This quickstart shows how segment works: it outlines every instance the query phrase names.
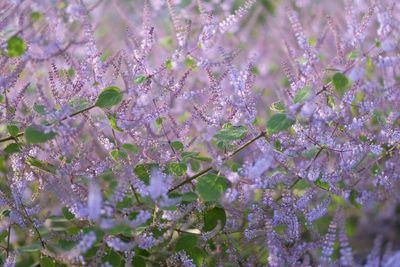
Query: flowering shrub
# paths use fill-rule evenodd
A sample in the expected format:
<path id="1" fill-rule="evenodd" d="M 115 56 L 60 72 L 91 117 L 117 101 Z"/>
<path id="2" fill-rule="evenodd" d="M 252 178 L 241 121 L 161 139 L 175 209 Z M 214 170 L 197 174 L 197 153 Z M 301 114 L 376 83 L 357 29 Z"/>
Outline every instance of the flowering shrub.
<path id="1" fill-rule="evenodd" d="M 75 1 L 3 0 L 0 5 L 0 253 L 2 266 L 400 266 L 400 165 L 400 109 L 399 64 L 400 6 L 396 0 L 292 1 L 258 0 Z"/>

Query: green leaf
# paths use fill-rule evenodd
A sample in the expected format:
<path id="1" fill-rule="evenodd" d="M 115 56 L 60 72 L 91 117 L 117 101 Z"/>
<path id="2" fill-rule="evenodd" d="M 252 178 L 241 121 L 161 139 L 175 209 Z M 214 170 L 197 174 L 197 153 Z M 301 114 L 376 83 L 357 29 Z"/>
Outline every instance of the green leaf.
<path id="1" fill-rule="evenodd" d="M 197 172 L 200 170 L 200 162 L 196 160 L 190 160 L 190 164 L 192 171 Z"/>
<path id="2" fill-rule="evenodd" d="M 177 141 L 173 141 L 172 143 L 171 141 L 171 145 L 174 150 L 178 151 L 182 151 L 184 147 L 184 146 L 181 142 Z"/>
<path id="3" fill-rule="evenodd" d="M 55 261 L 49 257 L 45 256 L 42 255 L 40 259 L 40 266 L 43 267 L 55 267 Z"/>
<path id="4" fill-rule="evenodd" d="M 132 263 L 134 267 L 146 267 L 146 263 L 144 259 L 140 256 L 134 256 L 132 260 Z"/>
<path id="5" fill-rule="evenodd" d="M 147 80 L 147 77 L 142 75 L 141 76 L 137 76 L 134 80 L 135 85 L 136 84 L 140 84 Z"/>
<path id="6" fill-rule="evenodd" d="M 198 197 L 196 193 L 192 192 L 188 192 L 184 194 L 181 197 L 182 202 L 191 202 L 196 201 Z"/>
<path id="7" fill-rule="evenodd" d="M 196 61 L 190 56 L 188 56 L 185 60 L 185 66 L 190 69 L 194 70 L 198 67 L 196 65 Z"/>
<path id="8" fill-rule="evenodd" d="M 35 103 L 33 107 L 33 110 L 42 115 L 46 115 L 47 114 L 46 107 L 46 106 L 38 104 Z"/>
<path id="9" fill-rule="evenodd" d="M 226 126 L 216 134 L 213 136 L 219 141 L 228 142 L 236 140 L 239 140 L 245 137 L 248 131 L 246 127 L 244 126 L 236 126 L 228 125 Z"/>
<path id="10" fill-rule="evenodd" d="M 169 59 L 165 62 L 165 65 L 166 69 L 171 70 L 173 69 L 173 66 L 172 61 L 173 60 Z"/>
<path id="11" fill-rule="evenodd" d="M 203 230 L 208 232 L 213 230 L 216 226 L 217 227 L 219 221 L 221 227 L 221 231 L 223 229 L 226 223 L 226 214 L 224 209 L 219 207 L 215 207 L 204 212 L 204 225 Z"/>
<path id="12" fill-rule="evenodd" d="M 285 113 L 285 106 L 281 101 L 277 101 L 271 104 L 273 105 L 270 106 L 270 110 L 283 113 L 284 111 Z"/>
<path id="13" fill-rule="evenodd" d="M 182 176 L 182 175 L 186 174 L 187 168 L 186 164 L 182 163 L 178 163 L 172 162 L 173 163 L 168 163 L 166 167 L 167 167 L 167 170 L 165 170 L 169 173 L 172 173 L 178 176 Z"/>
<path id="14" fill-rule="evenodd" d="M 203 264 L 204 258 L 205 258 L 209 255 L 206 252 L 198 247 L 193 247 L 195 248 L 188 249 L 187 253 L 189 257 L 189 258 L 193 259 L 193 261 L 197 267 L 204 266 Z M 216 264 L 212 264 L 208 266 L 216 266 Z"/>
<path id="15" fill-rule="evenodd" d="M 295 122 L 295 120 L 287 116 L 286 114 L 282 113 L 277 113 L 279 114 L 274 114 L 268 121 L 266 127 L 267 125 L 267 131 L 270 133 L 275 133 L 286 130 L 287 129 L 291 127 Z"/>
<path id="16" fill-rule="evenodd" d="M 158 117 L 155 122 L 156 122 L 156 125 L 159 126 L 162 124 L 163 120 L 163 118 L 162 117 Z"/>
<path id="17" fill-rule="evenodd" d="M 328 182 L 324 182 L 320 180 L 322 179 L 319 178 L 313 183 L 317 186 L 323 189 L 328 190 L 330 186 Z"/>
<path id="18" fill-rule="evenodd" d="M 343 96 L 349 84 L 349 81 L 347 77 L 343 74 L 339 72 L 333 75 L 335 76 L 332 77 L 332 81 L 334 88 L 335 92 L 341 97 Z"/>
<path id="19" fill-rule="evenodd" d="M 50 140 L 54 139 L 56 135 L 56 133 L 51 131 L 47 133 L 44 132 L 39 129 L 35 126 L 30 126 L 25 129 L 25 138 L 27 143 L 30 144 L 34 144 L 43 143 Z"/>
<path id="20" fill-rule="evenodd" d="M 12 143 L 8 145 L 7 145 L 5 149 L 4 147 L 4 152 L 8 153 L 6 154 L 11 154 L 15 153 L 20 152 L 20 145 L 19 145 L 16 143 Z"/>
<path id="21" fill-rule="evenodd" d="M 298 91 L 295 96 L 293 101 L 295 102 L 293 103 L 298 103 L 302 102 L 306 100 L 311 96 L 312 92 L 312 88 L 309 86 L 305 86 L 305 87 Z"/>
<path id="22" fill-rule="evenodd" d="M 7 125 L 7 130 L 11 136 L 15 137 L 17 136 L 19 132 L 19 128 L 15 125 Z"/>
<path id="23" fill-rule="evenodd" d="M 177 242 L 175 246 L 175 251 L 178 252 L 182 250 L 189 250 L 197 245 L 198 238 L 197 235 L 193 234 L 190 234 L 182 233 Z"/>
<path id="24" fill-rule="evenodd" d="M 139 165 L 135 166 L 134 171 L 135 175 L 137 175 L 139 179 L 140 179 L 147 185 L 149 185 L 150 178 L 149 171 L 153 168 L 158 166 L 157 164 L 153 163 L 148 163 L 146 164 L 137 164 Z"/>
<path id="25" fill-rule="evenodd" d="M 39 21 L 37 20 L 41 19 L 42 15 L 42 13 L 35 11 L 31 13 L 30 16 L 32 21 Z"/>
<path id="26" fill-rule="evenodd" d="M 334 98 L 330 95 L 326 94 L 326 98 L 327 104 L 330 108 L 334 109 L 336 104 L 335 105 L 335 101 Z"/>
<path id="27" fill-rule="evenodd" d="M 44 171 L 48 172 L 52 174 L 56 174 L 56 170 L 57 170 L 56 166 L 53 165 L 49 163 L 38 159 L 34 157 L 28 156 L 26 160 L 26 162 L 30 165 L 34 167 L 36 167 Z"/>
<path id="28" fill-rule="evenodd" d="M 222 195 L 226 190 L 228 186 L 228 181 L 225 177 L 216 175 L 214 174 L 207 174 L 205 175 L 200 177 L 196 186 L 197 191 L 202 199 L 207 202 L 214 201 L 219 201 Z"/>
<path id="29" fill-rule="evenodd" d="M 318 153 L 319 149 L 315 146 L 311 148 L 302 152 L 302 156 L 309 159 L 314 157 Z"/>
<path id="30" fill-rule="evenodd" d="M 350 52 L 347 56 L 347 57 L 349 60 L 353 60 L 357 59 L 360 55 L 361 54 L 357 51 L 354 51 Z"/>
<path id="31" fill-rule="evenodd" d="M 39 251 L 41 249 L 41 245 L 37 243 L 35 243 L 30 245 L 19 247 L 18 250 L 19 252 L 24 253 L 30 253 Z"/>
<path id="32" fill-rule="evenodd" d="M 135 153 L 133 154 L 138 153 L 139 153 L 139 147 L 136 145 L 127 143 L 123 143 L 125 144 L 122 144 L 122 148 L 128 152 Z"/>
<path id="33" fill-rule="evenodd" d="M 275 2 L 276 1 L 270 0 L 262 0 L 260 1 L 263 6 L 269 13 L 274 14 L 275 12 L 275 7 L 276 9 Z"/>
<path id="34" fill-rule="evenodd" d="M 114 267 L 123 267 L 124 265 L 124 260 L 123 256 L 113 250 L 109 250 L 107 254 L 103 257 L 103 262 L 107 262 L 113 266 Z"/>
<path id="35" fill-rule="evenodd" d="M 8 56 L 11 57 L 16 57 L 20 56 L 24 54 L 27 48 L 26 44 L 25 43 L 20 37 L 14 36 L 7 41 Z"/>
<path id="36" fill-rule="evenodd" d="M 110 108 L 114 106 L 119 104 L 122 100 L 123 96 L 121 91 L 118 87 L 114 86 L 110 86 L 110 87 L 105 88 L 100 94 L 95 104 L 95 106 L 102 108 Z"/>
<path id="37" fill-rule="evenodd" d="M 110 155 L 114 161 L 118 161 L 120 157 L 121 158 L 125 158 L 123 159 L 127 158 L 127 154 L 123 151 L 121 151 L 116 149 L 111 151 L 110 150 Z"/>
<path id="38" fill-rule="evenodd" d="M 72 212 L 71 213 L 67 207 L 63 207 L 61 210 L 63 215 L 67 220 L 71 220 L 75 218 L 75 216 Z"/>
<path id="39" fill-rule="evenodd" d="M 119 126 L 118 128 L 117 122 L 116 113 L 112 114 L 107 115 L 109 121 L 112 128 L 117 131 L 119 132 L 123 132 L 123 128 L 122 130 Z"/>
<path id="40" fill-rule="evenodd" d="M 361 206 L 357 201 L 357 199 L 360 195 L 360 194 L 357 190 L 353 189 L 350 192 L 349 196 L 349 200 L 351 204 L 352 204 L 358 208 L 362 207 Z"/>

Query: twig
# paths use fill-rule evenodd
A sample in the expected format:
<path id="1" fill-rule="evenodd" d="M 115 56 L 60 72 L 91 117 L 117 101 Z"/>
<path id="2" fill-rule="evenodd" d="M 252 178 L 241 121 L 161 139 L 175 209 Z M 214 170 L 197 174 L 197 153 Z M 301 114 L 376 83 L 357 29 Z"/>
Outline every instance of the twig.
<path id="1" fill-rule="evenodd" d="M 168 193 L 170 193 L 174 191 L 184 185 L 192 181 L 210 171 L 214 168 L 211 167 L 209 167 L 201 171 L 193 176 L 189 177 L 177 185 L 173 187 L 168 190 Z M 229 155 L 223 158 L 223 162 L 224 161 L 232 157 L 253 143 L 257 140 L 265 136 L 266 133 L 264 131 L 246 143 Z"/>

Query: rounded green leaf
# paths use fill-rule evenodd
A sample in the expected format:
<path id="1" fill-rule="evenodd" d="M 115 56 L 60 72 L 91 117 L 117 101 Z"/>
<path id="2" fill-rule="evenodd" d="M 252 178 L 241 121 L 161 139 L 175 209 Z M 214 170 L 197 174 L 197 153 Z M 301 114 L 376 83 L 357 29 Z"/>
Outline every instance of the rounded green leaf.
<path id="1" fill-rule="evenodd" d="M 32 144 L 44 143 L 45 142 L 53 139 L 56 135 L 56 133 L 51 131 L 52 132 L 47 132 L 47 133 L 41 130 L 34 126 L 30 126 L 25 129 L 25 138 L 27 143 Z"/>
<path id="2" fill-rule="evenodd" d="M 204 212 L 204 225 L 203 230 L 208 232 L 213 230 L 218 224 L 219 221 L 222 230 L 226 223 L 226 214 L 224 209 L 219 207 L 215 207 Z"/>
<path id="3" fill-rule="evenodd" d="M 110 108 L 114 106 L 119 104 L 122 100 L 123 96 L 121 91 L 118 87 L 114 86 L 110 86 L 110 87 L 105 88 L 100 94 L 95 104 L 95 106 L 102 108 Z"/>
<path id="4" fill-rule="evenodd" d="M 222 195 L 226 190 L 228 186 L 228 181 L 225 177 L 216 175 L 214 174 L 209 174 L 202 176 L 198 179 L 198 184 L 197 182 L 196 188 L 200 196 L 203 200 L 208 202 L 213 201 L 219 201 Z"/>
<path id="5" fill-rule="evenodd" d="M 27 48 L 26 44 L 25 43 L 21 38 L 17 36 L 12 36 L 7 42 L 8 56 L 11 57 L 16 57 L 20 56 L 24 54 Z"/>
<path id="6" fill-rule="evenodd" d="M 190 249 L 196 246 L 198 238 L 197 235 L 193 234 L 189 234 L 183 233 L 179 238 L 175 246 L 175 249 L 178 253 L 178 251 Z"/>
<path id="7" fill-rule="evenodd" d="M 335 76 L 332 77 L 332 81 L 334 88 L 335 92 L 341 97 L 343 96 L 349 83 L 349 81 L 347 77 L 343 74 L 339 72 L 333 75 Z"/>
<path id="8" fill-rule="evenodd" d="M 277 113 L 279 114 L 275 114 L 268 120 L 267 125 L 267 131 L 270 133 L 274 133 L 286 130 L 287 129 L 292 126 L 295 122 L 295 120 L 287 116 L 286 114 L 282 113 Z"/>
<path id="9" fill-rule="evenodd" d="M 175 141 L 171 142 L 171 145 L 174 150 L 179 151 L 183 150 L 184 149 L 184 145 L 180 142 L 178 141 Z"/>
<path id="10" fill-rule="evenodd" d="M 15 153 L 20 152 L 20 145 L 16 144 L 17 143 L 12 143 L 10 144 L 6 147 L 4 148 L 4 152 L 8 153 L 6 154 L 11 154 Z"/>
<path id="11" fill-rule="evenodd" d="M 11 136 L 15 137 L 17 136 L 19 132 L 19 128 L 15 125 L 8 125 L 7 128 L 8 131 Z"/>

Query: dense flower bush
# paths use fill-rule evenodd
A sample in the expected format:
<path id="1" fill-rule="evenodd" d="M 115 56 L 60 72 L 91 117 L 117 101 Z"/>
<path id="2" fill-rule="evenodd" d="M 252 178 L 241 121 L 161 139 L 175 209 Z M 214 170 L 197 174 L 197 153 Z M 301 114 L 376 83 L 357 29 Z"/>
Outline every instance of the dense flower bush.
<path id="1" fill-rule="evenodd" d="M 400 72 L 400 6 L 397 0 L 337 0 L 325 1 L 303 0 L 146 0 L 140 1 L 106 0 L 0 0 L 0 253 L 2 266 L 348 266 L 400 266 Z"/>

